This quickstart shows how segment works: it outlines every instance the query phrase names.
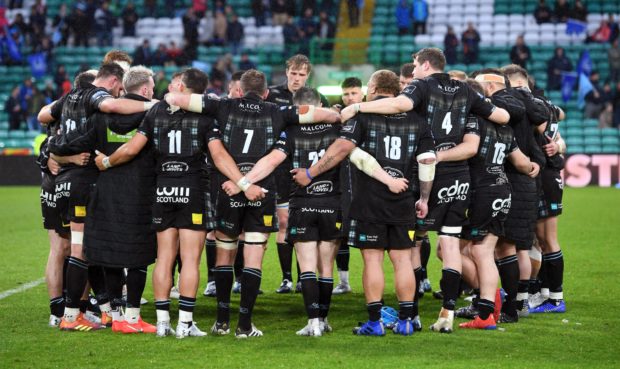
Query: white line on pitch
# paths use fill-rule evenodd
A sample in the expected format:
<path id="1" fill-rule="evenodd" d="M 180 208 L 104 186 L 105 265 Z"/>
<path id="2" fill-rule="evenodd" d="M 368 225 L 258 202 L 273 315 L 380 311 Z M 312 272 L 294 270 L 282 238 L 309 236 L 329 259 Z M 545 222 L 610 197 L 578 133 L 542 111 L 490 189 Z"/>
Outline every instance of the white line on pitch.
<path id="1" fill-rule="evenodd" d="M 35 287 L 44 282 L 45 282 L 45 278 L 41 278 L 24 284 L 14 289 L 9 290 L 2 292 L 0 292 L 0 300 L 10 296 L 14 294 L 22 292 L 34 287 Z"/>

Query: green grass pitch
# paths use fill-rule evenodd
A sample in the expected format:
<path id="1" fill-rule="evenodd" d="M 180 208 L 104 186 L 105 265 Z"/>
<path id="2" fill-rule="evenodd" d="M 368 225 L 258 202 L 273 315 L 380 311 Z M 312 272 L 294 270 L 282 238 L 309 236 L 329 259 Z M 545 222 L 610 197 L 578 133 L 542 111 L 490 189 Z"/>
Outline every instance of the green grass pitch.
<path id="1" fill-rule="evenodd" d="M 47 292 L 44 283 L 0 300 L 0 368 L 220 368 L 350 368 L 449 368 L 477 367 L 484 368 L 575 368 L 592 367 L 611 368 L 620 366 L 620 321 L 616 302 L 619 294 L 618 275 L 620 267 L 620 193 L 617 189 L 566 189 L 564 200 L 565 214 L 560 217 L 560 239 L 566 261 L 564 289 L 568 312 L 564 314 L 528 317 L 516 325 L 504 325 L 505 331 L 467 331 L 458 329 L 450 336 L 430 332 L 427 327 L 436 317 L 441 302 L 427 295 L 421 301 L 421 315 L 425 330 L 411 337 L 400 337 L 390 333 L 384 338 L 354 337 L 350 330 L 358 321 L 366 319 L 365 304 L 361 286 L 361 264 L 359 252 L 352 250 L 351 276 L 354 293 L 346 296 L 334 296 L 330 319 L 335 331 L 321 338 L 297 337 L 294 332 L 306 323 L 301 295 L 275 295 L 280 275 L 274 243 L 270 244 L 264 267 L 262 289 L 266 292 L 258 298 L 254 320 L 266 336 L 239 342 L 233 336 L 178 339 L 171 337 L 159 339 L 149 335 L 121 335 L 106 331 L 84 333 L 59 331 L 46 327 L 49 313 Z M 38 187 L 1 187 L 0 195 L 0 293 L 43 277 L 48 247 L 46 234 L 41 227 Z M 205 263 L 195 316 L 200 327 L 206 331 L 215 319 L 215 300 L 201 296 L 206 277 Z M 156 321 L 149 275 L 145 296 L 151 302 L 143 307 L 143 319 L 152 323 Z M 396 306 L 391 269 L 387 263 L 386 305 Z M 433 253 L 429 267 L 432 286 L 437 287 L 440 267 Z M 175 301 L 170 312 L 176 326 L 177 305 Z M 238 295 L 233 295 L 232 306 L 238 306 Z"/>

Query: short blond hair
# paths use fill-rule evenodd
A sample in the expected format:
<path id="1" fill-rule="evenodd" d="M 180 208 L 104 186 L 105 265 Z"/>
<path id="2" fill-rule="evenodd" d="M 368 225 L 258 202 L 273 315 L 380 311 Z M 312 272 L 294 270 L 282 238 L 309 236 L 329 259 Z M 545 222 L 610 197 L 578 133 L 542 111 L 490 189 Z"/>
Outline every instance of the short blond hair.
<path id="1" fill-rule="evenodd" d="M 152 70 L 144 66 L 140 65 L 130 68 L 125 74 L 123 78 L 123 87 L 126 92 L 132 93 L 136 93 L 139 88 L 148 82 L 152 78 L 154 74 Z"/>

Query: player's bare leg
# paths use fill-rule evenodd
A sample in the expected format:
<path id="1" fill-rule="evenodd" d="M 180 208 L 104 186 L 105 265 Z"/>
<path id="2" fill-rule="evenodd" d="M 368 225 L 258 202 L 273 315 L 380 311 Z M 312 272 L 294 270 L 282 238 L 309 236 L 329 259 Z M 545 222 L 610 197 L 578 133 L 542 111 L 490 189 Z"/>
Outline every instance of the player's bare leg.
<path id="1" fill-rule="evenodd" d="M 179 302 L 179 319 L 176 331 L 177 338 L 181 338 L 189 336 L 205 336 L 206 334 L 198 329 L 193 319 L 193 313 L 196 301 L 196 295 L 199 283 L 200 275 L 199 271 L 202 251 L 205 243 L 206 231 L 201 231 L 185 229 L 179 229 L 180 249 L 180 253 L 183 266 L 179 278 L 179 289 L 180 293 Z"/>
<path id="2" fill-rule="evenodd" d="M 50 244 L 50 248 L 47 262 L 45 275 L 49 299 L 50 297 L 50 318 L 49 325 L 56 328 L 60 323 L 60 319 L 62 318 L 65 304 L 63 294 L 63 273 L 64 261 L 70 254 L 70 242 L 67 235 L 60 235 L 54 230 L 48 230 L 48 235 Z"/>
<path id="3" fill-rule="evenodd" d="M 158 244 L 157 251 L 157 259 L 153 273 L 153 286 L 155 303 L 157 318 L 157 336 L 161 337 L 172 334 L 170 326 L 170 317 L 169 313 L 170 305 L 169 293 L 173 283 L 172 278 L 172 267 L 176 259 L 179 248 L 179 231 L 175 228 L 169 228 L 165 230 L 157 233 L 157 240 Z"/>

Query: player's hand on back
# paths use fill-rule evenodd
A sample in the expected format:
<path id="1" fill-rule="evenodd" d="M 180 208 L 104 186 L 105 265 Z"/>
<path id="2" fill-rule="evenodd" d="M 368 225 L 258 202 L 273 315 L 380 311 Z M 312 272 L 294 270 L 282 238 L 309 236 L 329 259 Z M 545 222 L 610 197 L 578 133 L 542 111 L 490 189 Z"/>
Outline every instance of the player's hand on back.
<path id="1" fill-rule="evenodd" d="M 355 109 L 353 105 L 351 105 L 346 107 L 340 111 L 341 118 L 341 122 L 343 122 L 343 123 L 352 118 L 356 115 Z"/>
<path id="2" fill-rule="evenodd" d="M 426 201 L 418 200 L 415 205 L 416 211 L 416 217 L 422 219 L 426 217 L 428 213 L 428 204 Z"/>
<path id="3" fill-rule="evenodd" d="M 549 137 L 545 135 L 545 138 L 550 142 L 543 146 L 543 149 L 548 157 L 554 156 L 558 151 L 559 147 L 559 145 Z"/>
<path id="4" fill-rule="evenodd" d="M 290 173 L 293 175 L 293 179 L 299 186 L 304 187 L 308 185 L 311 181 L 311 180 L 306 174 L 306 168 L 293 168 Z"/>
<path id="5" fill-rule="evenodd" d="M 222 188 L 228 196 L 233 196 L 241 192 L 241 189 L 234 183 L 230 180 L 228 180 L 222 184 Z"/>
<path id="6" fill-rule="evenodd" d="M 54 160 L 50 158 L 49 157 L 47 164 L 47 166 L 49 170 L 53 175 L 57 175 L 59 173 L 60 167 L 59 163 Z"/>
<path id="7" fill-rule="evenodd" d="M 255 201 L 263 199 L 265 196 L 265 191 L 259 186 L 255 185 L 251 185 L 244 193 L 247 199 L 251 201 Z"/>
<path id="8" fill-rule="evenodd" d="M 531 178 L 535 178 L 539 173 L 540 169 L 539 165 L 536 163 L 533 162 L 531 163 L 532 167 L 529 173 L 528 174 Z"/>
<path id="9" fill-rule="evenodd" d="M 99 170 L 101 171 L 105 171 L 107 168 L 104 166 L 103 161 L 103 160 L 106 156 L 106 155 L 98 151 L 97 152 L 97 156 L 95 159 L 95 163 Z"/>
<path id="10" fill-rule="evenodd" d="M 90 158 L 90 153 L 88 152 L 84 152 L 76 155 L 72 155 L 70 161 L 74 164 L 80 166 L 85 166 L 88 162 Z"/>
<path id="11" fill-rule="evenodd" d="M 388 185 L 388 187 L 390 191 L 397 194 L 406 191 L 408 188 L 408 180 L 404 178 L 393 178 L 393 179 Z"/>

